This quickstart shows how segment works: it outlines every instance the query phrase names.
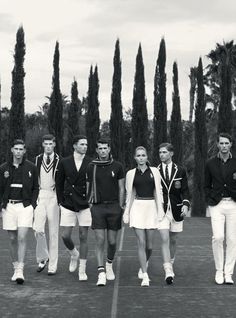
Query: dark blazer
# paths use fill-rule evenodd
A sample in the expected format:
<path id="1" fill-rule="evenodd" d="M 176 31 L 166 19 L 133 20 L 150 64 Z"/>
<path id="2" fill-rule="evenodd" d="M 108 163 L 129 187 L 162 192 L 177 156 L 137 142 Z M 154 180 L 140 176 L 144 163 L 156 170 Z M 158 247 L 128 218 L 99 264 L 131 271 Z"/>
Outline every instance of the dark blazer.
<path id="1" fill-rule="evenodd" d="M 23 158 L 22 166 L 23 164 L 23 182 L 22 180 L 23 186 L 22 191 L 23 199 L 23 203 L 24 207 L 31 205 L 35 208 L 37 204 L 36 203 L 38 196 L 39 190 L 38 179 L 38 175 L 36 167 L 33 163 Z M 9 197 L 10 191 L 10 187 L 13 174 L 13 167 L 12 162 L 4 162 L 0 167 L 0 201 L 2 208 L 6 208 L 9 199 L 12 199 Z"/>
<path id="2" fill-rule="evenodd" d="M 58 166 L 60 158 L 58 154 L 54 153 L 53 164 L 53 175 L 55 181 L 56 179 L 58 170 Z M 43 159 L 43 155 L 45 154 L 41 153 L 43 154 L 39 154 L 36 158 L 35 161 L 35 165 L 36 165 L 39 178 L 40 178 L 40 172 L 41 166 Z"/>
<path id="3" fill-rule="evenodd" d="M 224 195 L 224 190 L 226 190 L 230 197 L 236 202 L 236 158 L 232 158 L 227 161 L 225 168 L 226 173 L 224 177 L 221 169 L 222 162 L 221 164 L 221 158 L 215 157 L 208 160 L 206 164 L 205 171 L 205 189 L 206 201 L 208 205 L 213 206 L 217 205 L 221 200 Z"/>
<path id="4" fill-rule="evenodd" d="M 86 196 L 86 173 L 87 167 L 91 160 L 89 157 L 85 156 L 79 171 L 77 171 L 73 155 L 63 159 L 59 162 L 58 171 L 56 181 L 56 186 L 58 201 L 62 206 L 73 211 L 79 212 L 82 209 L 88 208 L 88 204 Z"/>
<path id="5" fill-rule="evenodd" d="M 170 178 L 170 182 L 167 186 L 165 179 L 164 174 L 161 163 L 158 167 L 161 177 L 161 182 L 163 194 L 164 202 L 164 208 L 165 214 L 170 205 L 172 213 L 175 221 L 182 221 L 183 219 L 181 215 L 181 210 L 183 205 L 190 206 L 189 195 L 189 191 L 186 171 L 184 168 L 174 163 L 173 162 Z"/>

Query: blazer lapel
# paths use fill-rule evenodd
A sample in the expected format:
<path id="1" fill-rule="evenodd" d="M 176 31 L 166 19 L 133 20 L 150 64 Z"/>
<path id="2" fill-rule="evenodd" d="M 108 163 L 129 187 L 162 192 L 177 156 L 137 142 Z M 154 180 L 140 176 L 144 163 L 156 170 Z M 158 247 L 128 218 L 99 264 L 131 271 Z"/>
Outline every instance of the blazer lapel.
<path id="1" fill-rule="evenodd" d="M 178 169 L 177 165 L 174 163 L 172 165 L 171 179 L 170 180 L 169 188 L 171 188 L 171 186 L 175 177 L 177 173 Z"/>
<path id="2" fill-rule="evenodd" d="M 168 186 L 166 183 L 163 169 L 162 164 L 161 164 L 157 167 L 160 173 L 161 179 L 163 183 L 167 190 L 168 190 L 169 187 Z"/>

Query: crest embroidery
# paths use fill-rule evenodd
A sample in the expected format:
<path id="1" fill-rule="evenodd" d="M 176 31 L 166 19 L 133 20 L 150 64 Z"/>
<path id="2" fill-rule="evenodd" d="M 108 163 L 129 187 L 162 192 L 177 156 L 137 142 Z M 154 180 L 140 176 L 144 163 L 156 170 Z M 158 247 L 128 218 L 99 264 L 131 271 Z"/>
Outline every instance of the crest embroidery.
<path id="1" fill-rule="evenodd" d="M 4 173 L 4 177 L 7 178 L 10 176 L 9 171 L 5 171 Z"/>
<path id="2" fill-rule="evenodd" d="M 174 182 L 174 186 L 176 189 L 180 189 L 181 187 L 181 182 L 180 181 L 176 181 Z"/>

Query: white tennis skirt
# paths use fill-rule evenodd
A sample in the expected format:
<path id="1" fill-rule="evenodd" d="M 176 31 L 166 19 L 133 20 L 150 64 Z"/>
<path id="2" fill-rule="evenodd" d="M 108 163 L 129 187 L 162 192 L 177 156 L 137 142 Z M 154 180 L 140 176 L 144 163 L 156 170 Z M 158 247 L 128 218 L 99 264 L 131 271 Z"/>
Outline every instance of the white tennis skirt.
<path id="1" fill-rule="evenodd" d="M 157 213 L 157 209 L 156 205 L 155 200 L 145 200 L 135 199 L 132 205 L 130 212 L 130 222 L 129 226 L 141 229 L 157 229 L 158 225 Z"/>

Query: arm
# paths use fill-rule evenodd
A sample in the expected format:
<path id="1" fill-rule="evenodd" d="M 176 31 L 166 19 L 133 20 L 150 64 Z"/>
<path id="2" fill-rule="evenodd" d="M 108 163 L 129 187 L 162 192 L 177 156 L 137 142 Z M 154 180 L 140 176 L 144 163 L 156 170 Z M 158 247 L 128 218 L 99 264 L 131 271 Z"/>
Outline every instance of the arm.
<path id="1" fill-rule="evenodd" d="M 56 189 L 58 204 L 62 203 L 64 198 L 64 189 L 65 175 L 64 166 L 62 162 L 63 161 L 60 161 L 58 167 L 57 175 L 56 180 Z"/>
<path id="2" fill-rule="evenodd" d="M 37 200 L 39 192 L 38 175 L 37 169 L 38 168 L 34 167 L 33 174 L 33 179 L 32 196 L 31 203 L 34 209 L 36 208 L 37 204 Z"/>
<path id="3" fill-rule="evenodd" d="M 125 181 L 124 181 L 125 179 L 123 178 L 118 180 L 119 192 L 119 202 L 120 206 L 123 210 L 124 207 L 125 199 L 125 185 L 124 187 Z"/>

